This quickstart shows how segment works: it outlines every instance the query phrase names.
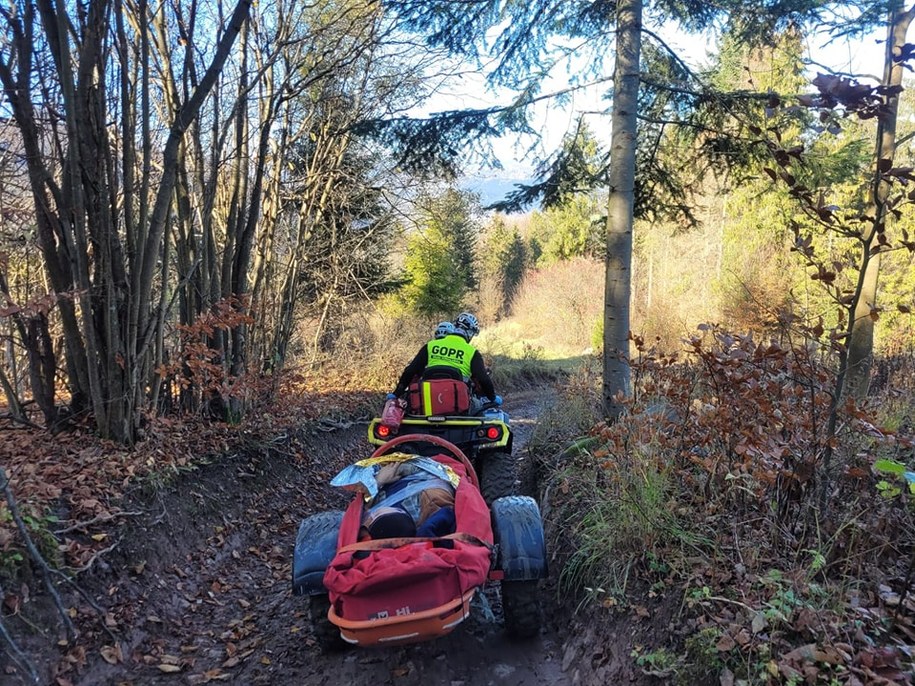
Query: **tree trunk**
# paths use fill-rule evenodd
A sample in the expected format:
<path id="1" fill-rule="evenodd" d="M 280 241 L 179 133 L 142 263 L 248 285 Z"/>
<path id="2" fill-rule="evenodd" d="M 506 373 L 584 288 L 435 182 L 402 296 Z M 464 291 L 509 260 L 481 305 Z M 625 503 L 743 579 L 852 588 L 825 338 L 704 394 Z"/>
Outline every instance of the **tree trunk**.
<path id="1" fill-rule="evenodd" d="M 862 237 L 862 255 L 856 301 L 853 305 L 853 314 L 850 320 L 851 330 L 848 347 L 846 394 L 859 400 L 866 396 L 873 358 L 874 332 L 874 319 L 871 314 L 876 313 L 878 282 L 881 255 L 875 249 L 875 244 L 890 218 L 887 211 L 889 184 L 882 176 L 882 172 L 892 167 L 896 149 L 896 133 L 899 99 L 898 93 L 891 92 L 885 96 L 885 113 L 879 117 L 876 144 L 876 169 L 872 192 L 872 205 L 869 214 L 876 219 Z M 889 11 L 883 83 L 886 86 L 901 86 L 905 63 L 894 61 L 894 56 L 900 55 L 910 23 L 915 15 L 915 5 L 903 12 L 901 2 L 895 2 Z"/>
<path id="2" fill-rule="evenodd" d="M 150 308 L 157 260 L 161 257 L 161 246 L 166 237 L 166 230 L 178 175 L 181 143 L 185 133 L 198 114 L 207 96 L 212 89 L 228 58 L 236 38 L 246 23 L 251 9 L 252 0 L 239 0 L 225 30 L 219 41 L 215 54 L 205 74 L 191 96 L 181 107 L 170 129 L 163 153 L 162 174 L 149 222 L 149 230 L 142 245 L 138 245 L 138 269 L 133 276 L 132 291 L 133 296 L 130 327 L 130 339 L 137 363 L 134 371 L 136 379 L 145 379 L 149 369 L 151 346 L 154 341 L 161 320 L 159 313 L 165 301 L 161 299 L 158 308 Z"/>
<path id="3" fill-rule="evenodd" d="M 160 254 L 159 250 L 165 231 L 178 173 L 179 144 L 185 132 L 198 113 L 207 95 L 212 88 L 228 57 L 236 38 L 249 15 L 252 0 L 239 0 L 227 27 L 219 42 L 215 55 L 205 75 L 189 100 L 183 105 L 171 127 L 166 143 L 162 162 L 163 170 L 152 211 L 149 229 L 144 245 L 138 247 L 141 258 L 137 261 L 140 267 L 134 279 L 133 287 L 133 340 L 138 351 L 138 358 L 145 356 L 152 338 L 153 327 L 148 324 L 149 309 L 156 262 Z M 146 326 L 141 328 L 141 321 L 146 322 Z"/>
<path id="4" fill-rule="evenodd" d="M 67 230 L 63 225 L 61 208 L 66 207 L 64 195 L 54 176 L 43 161 L 37 113 L 30 97 L 30 82 L 34 75 L 32 49 L 35 42 L 35 9 L 33 3 L 26 3 L 22 15 L 7 17 L 8 27 L 12 33 L 19 62 L 14 76 L 9 59 L 13 51 L 0 52 L 0 79 L 22 139 L 30 187 L 36 210 L 35 220 L 40 248 L 49 280 L 55 293 L 64 293 L 73 290 L 74 280 L 71 266 L 73 247 Z M 67 366 L 73 402 L 78 412 L 89 393 L 88 365 L 75 306 L 71 299 L 63 298 L 58 302 L 67 349 Z M 40 360 L 29 360 L 30 367 L 41 364 Z M 38 352 L 29 350 L 30 356 Z"/>
<path id="5" fill-rule="evenodd" d="M 617 48 L 614 80 L 607 230 L 605 291 L 603 373 L 603 412 L 610 419 L 616 419 L 623 410 L 622 400 L 631 394 L 630 370 L 628 358 L 630 323 L 631 266 L 633 239 L 633 218 L 637 133 L 637 107 L 641 38 L 642 0 L 620 0 L 617 4 Z"/>

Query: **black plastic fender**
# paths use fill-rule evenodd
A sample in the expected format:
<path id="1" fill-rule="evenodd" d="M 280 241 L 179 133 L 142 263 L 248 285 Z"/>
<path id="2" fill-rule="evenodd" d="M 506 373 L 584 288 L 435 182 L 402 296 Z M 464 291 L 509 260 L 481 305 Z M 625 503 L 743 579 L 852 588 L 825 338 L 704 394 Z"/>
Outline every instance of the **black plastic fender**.
<path id="1" fill-rule="evenodd" d="M 494 499 L 491 508 L 494 538 L 499 550 L 497 567 L 504 573 L 504 579 L 510 581 L 520 581 L 541 579 L 547 576 L 547 562 L 544 532 L 538 505 L 533 498 L 526 496 L 508 496 Z"/>
<path id="2" fill-rule="evenodd" d="M 316 514 L 304 519 L 300 525 L 296 539 L 293 560 L 293 592 L 297 595 L 314 595 L 326 593 L 323 583 L 323 577 L 326 569 L 336 553 L 338 532 L 343 518 L 343 511 L 329 511 Z"/>

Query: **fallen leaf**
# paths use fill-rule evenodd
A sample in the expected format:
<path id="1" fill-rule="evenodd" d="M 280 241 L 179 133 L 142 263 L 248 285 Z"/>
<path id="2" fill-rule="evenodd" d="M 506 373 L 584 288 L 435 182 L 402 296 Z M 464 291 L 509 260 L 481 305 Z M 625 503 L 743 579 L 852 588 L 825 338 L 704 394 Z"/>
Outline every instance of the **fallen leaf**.
<path id="1" fill-rule="evenodd" d="M 816 651 L 815 655 L 818 661 L 827 663 L 833 665 L 843 664 L 844 660 L 842 652 L 832 647 L 824 647 L 823 649 Z"/>
<path id="2" fill-rule="evenodd" d="M 100 653 L 104 660 L 110 664 L 114 665 L 120 663 L 122 656 L 119 646 L 109 646 L 105 645 L 100 649 Z"/>
<path id="3" fill-rule="evenodd" d="M 160 671 L 166 673 L 175 673 L 180 672 L 182 668 L 178 665 L 162 663 L 157 666 Z"/>
<path id="4" fill-rule="evenodd" d="M 800 672 L 795 669 L 791 666 L 783 662 L 778 664 L 778 670 L 781 675 L 790 681 L 790 680 L 798 680 L 801 676 Z"/>
<path id="5" fill-rule="evenodd" d="M 750 643 L 751 638 L 749 634 L 745 628 L 741 628 L 738 633 L 733 637 L 736 643 L 743 647 Z"/>
<path id="6" fill-rule="evenodd" d="M 11 614 L 15 614 L 19 612 L 21 605 L 21 600 L 20 596 L 13 594 L 7 594 L 4 598 L 3 603 L 8 609 Z"/>
<path id="7" fill-rule="evenodd" d="M 212 668 L 201 674 L 196 674 L 188 676 L 188 682 L 193 686 L 214 681 L 220 681 L 227 680 L 232 677 L 230 674 L 223 672 L 218 668 Z"/>
<path id="8" fill-rule="evenodd" d="M 720 638 L 716 645 L 716 649 L 721 652 L 726 652 L 732 650 L 736 646 L 736 642 L 730 635 L 725 633 Z"/>
<path id="9" fill-rule="evenodd" d="M 751 624 L 751 629 L 755 635 L 759 633 L 767 627 L 767 621 L 765 617 L 763 612 L 757 612 L 753 617 Z"/>
<path id="10" fill-rule="evenodd" d="M 808 645 L 801 646 L 785 654 L 784 659 L 797 662 L 810 661 L 814 661 L 814 652 L 816 649 L 816 644 L 806 644 Z"/>

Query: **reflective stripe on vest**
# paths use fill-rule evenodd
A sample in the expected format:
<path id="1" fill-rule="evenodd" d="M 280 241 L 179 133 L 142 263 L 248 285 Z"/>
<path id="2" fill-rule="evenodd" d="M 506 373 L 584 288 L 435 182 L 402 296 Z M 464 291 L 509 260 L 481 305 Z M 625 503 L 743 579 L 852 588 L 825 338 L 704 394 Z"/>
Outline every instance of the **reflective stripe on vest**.
<path id="1" fill-rule="evenodd" d="M 428 366 L 446 366 L 458 369 L 466 380 L 471 377 L 471 360 L 477 350 L 459 335 L 448 335 L 441 339 L 429 341 L 427 345 Z"/>

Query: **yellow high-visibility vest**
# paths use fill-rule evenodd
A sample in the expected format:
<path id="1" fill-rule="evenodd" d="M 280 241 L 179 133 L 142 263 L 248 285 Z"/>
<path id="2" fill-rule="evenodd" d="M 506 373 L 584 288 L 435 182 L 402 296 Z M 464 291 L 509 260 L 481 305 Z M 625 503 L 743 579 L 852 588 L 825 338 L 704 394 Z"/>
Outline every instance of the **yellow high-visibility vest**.
<path id="1" fill-rule="evenodd" d="M 428 359 L 427 366 L 446 366 L 458 369 L 465 380 L 471 377 L 471 361 L 476 351 L 462 336 L 451 334 L 442 338 L 429 341 L 427 345 L 427 355 Z"/>

